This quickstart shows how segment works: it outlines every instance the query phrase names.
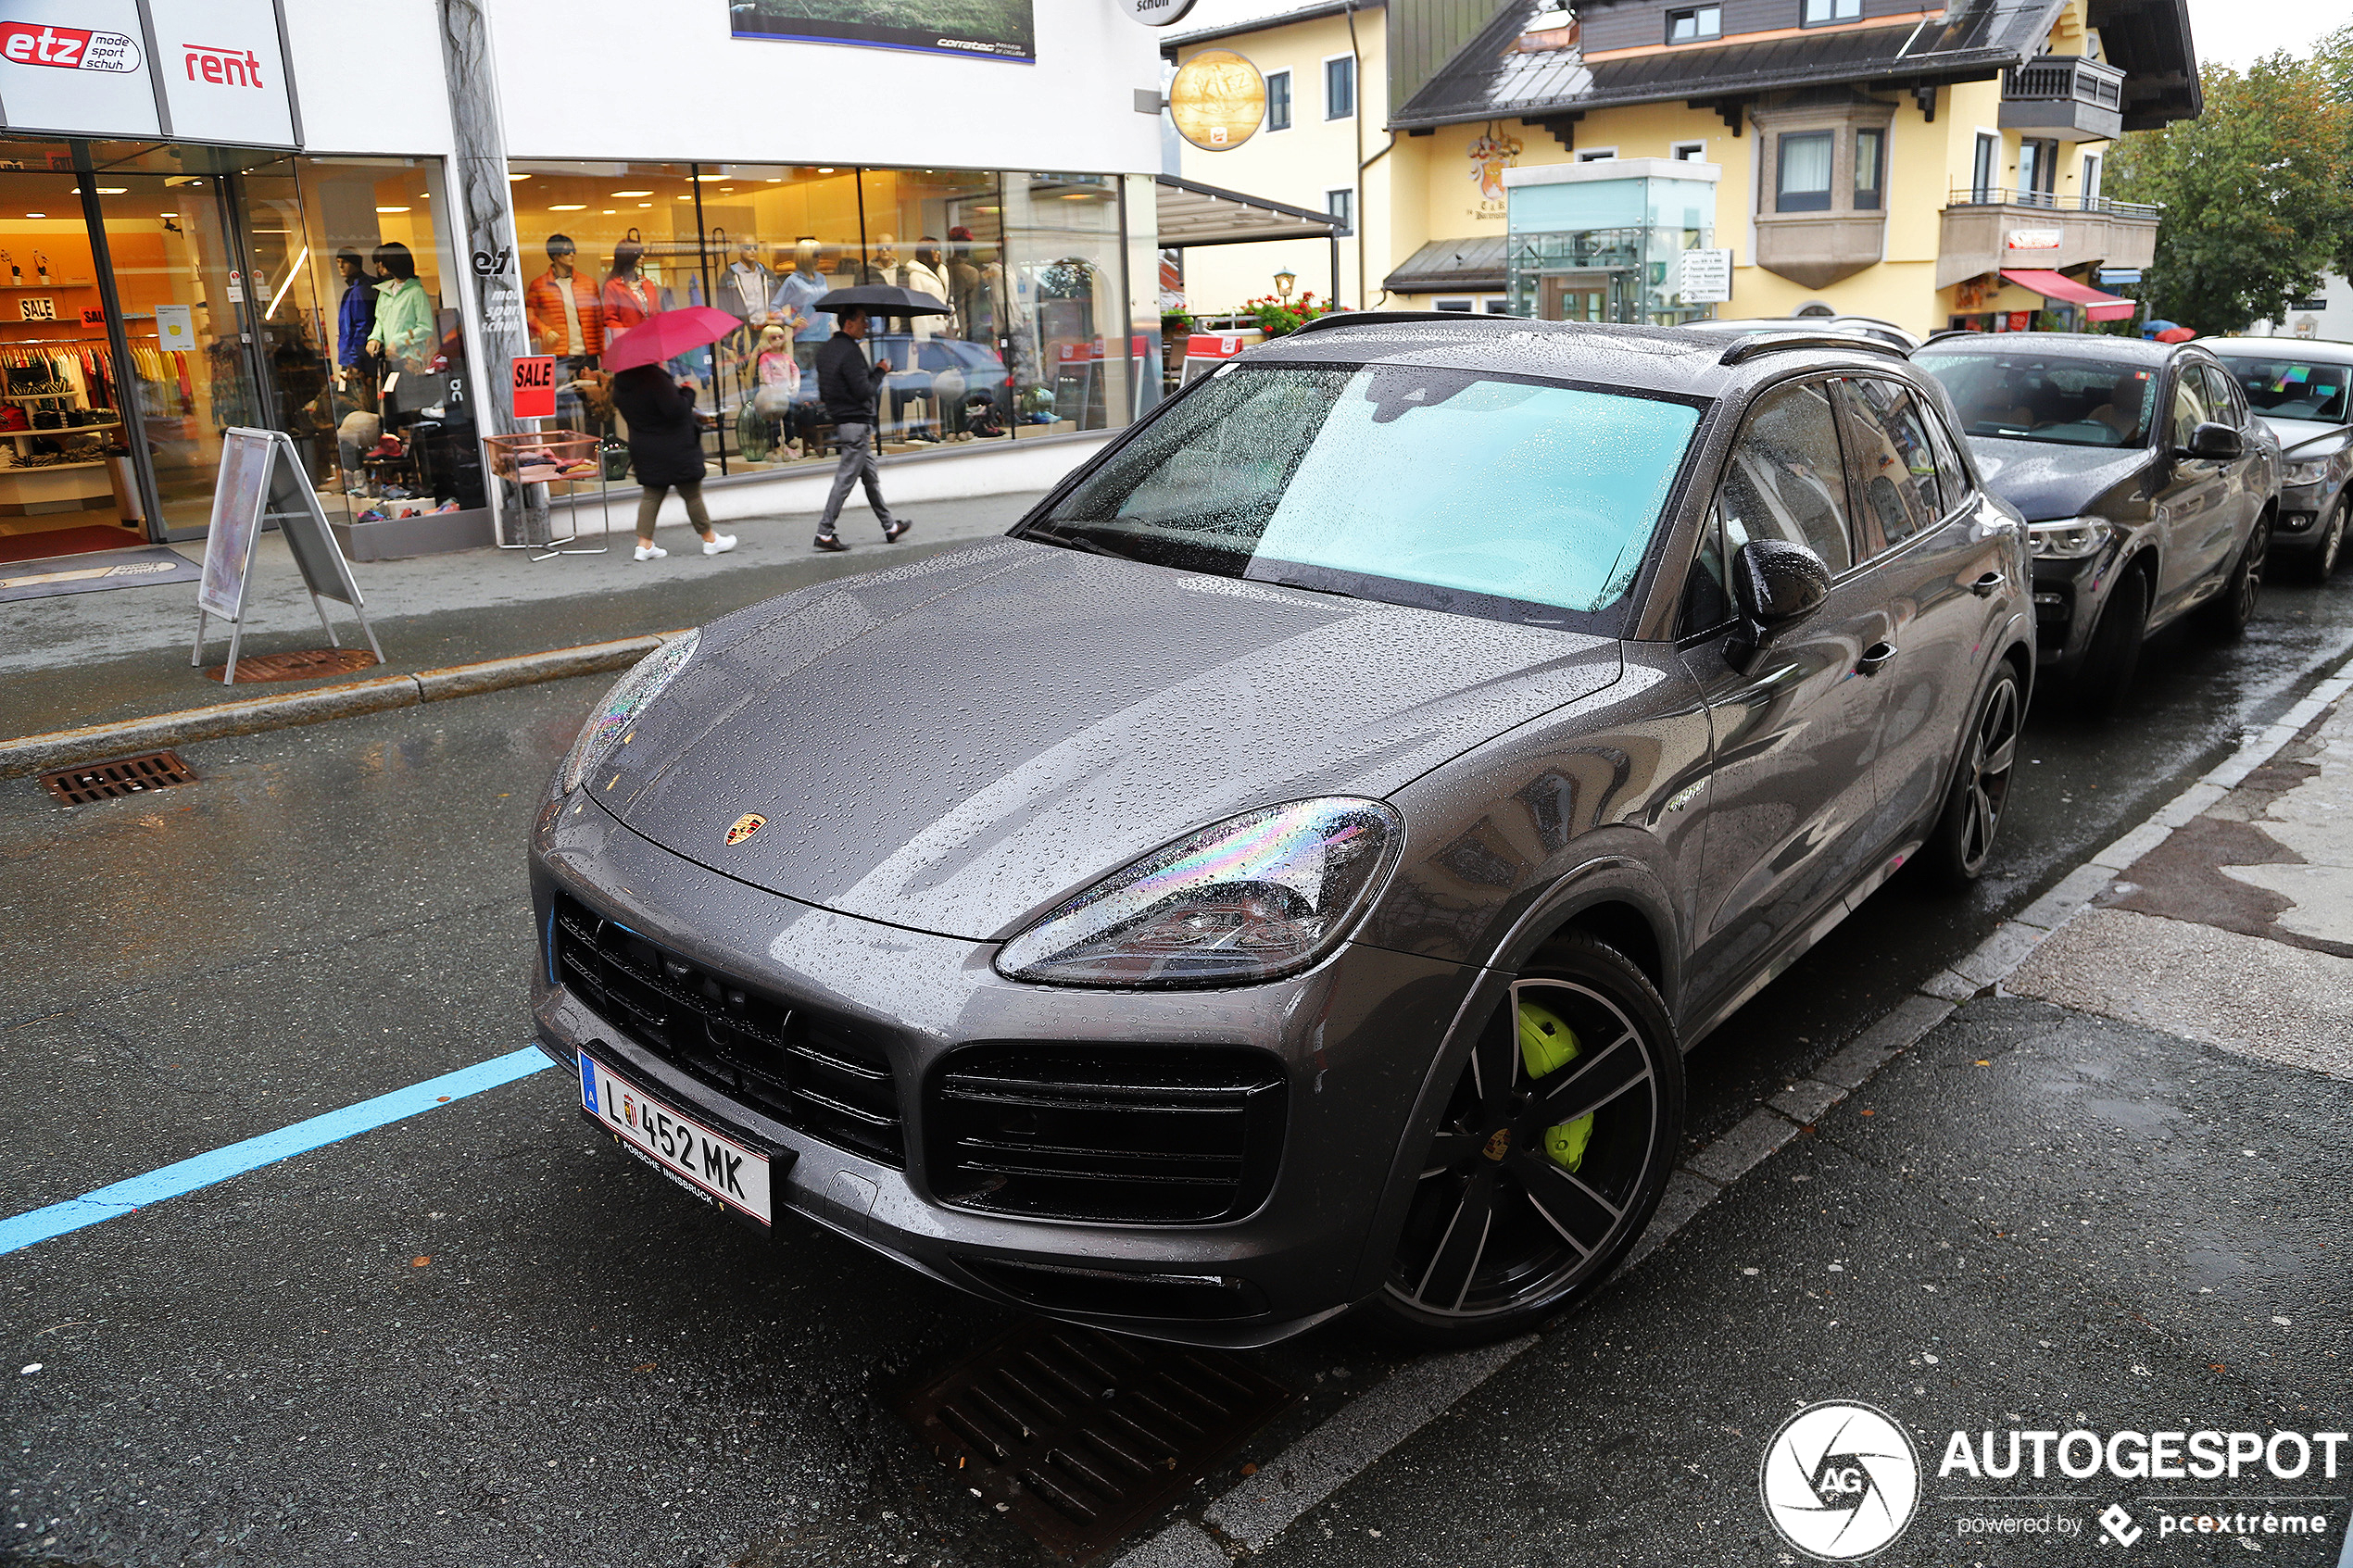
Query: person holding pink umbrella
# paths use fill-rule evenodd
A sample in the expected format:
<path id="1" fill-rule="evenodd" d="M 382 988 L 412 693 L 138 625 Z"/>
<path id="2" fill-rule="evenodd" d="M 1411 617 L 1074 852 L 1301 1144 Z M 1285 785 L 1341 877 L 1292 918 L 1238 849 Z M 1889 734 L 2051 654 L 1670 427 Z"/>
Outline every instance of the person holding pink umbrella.
<path id="1" fill-rule="evenodd" d="M 638 506 L 635 558 L 640 562 L 666 558 L 668 552 L 653 543 L 656 520 L 665 494 L 675 489 L 709 557 L 734 549 L 736 537 L 714 532 L 699 489 L 706 471 L 694 383 L 673 380 L 661 362 L 718 340 L 739 325 L 732 315 L 708 307 L 694 307 L 648 316 L 608 341 L 602 366 L 611 372 L 612 405 L 625 423 L 633 470 L 643 489 Z"/>

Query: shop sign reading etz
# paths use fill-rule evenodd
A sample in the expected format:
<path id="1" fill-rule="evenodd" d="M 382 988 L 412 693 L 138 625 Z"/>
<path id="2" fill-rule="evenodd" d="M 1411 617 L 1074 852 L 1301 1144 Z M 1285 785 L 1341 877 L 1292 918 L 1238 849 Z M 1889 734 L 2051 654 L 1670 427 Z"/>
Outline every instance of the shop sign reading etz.
<path id="1" fill-rule="evenodd" d="M 291 147 L 297 144 L 290 87 L 283 57 L 276 0 L 0 0 L 0 104 L 6 130 L 128 136 Z"/>

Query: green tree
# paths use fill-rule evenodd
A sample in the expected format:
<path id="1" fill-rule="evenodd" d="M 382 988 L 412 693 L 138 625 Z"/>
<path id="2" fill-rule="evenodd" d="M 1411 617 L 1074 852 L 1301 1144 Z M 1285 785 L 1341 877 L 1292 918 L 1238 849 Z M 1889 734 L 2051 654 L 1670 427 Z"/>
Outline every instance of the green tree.
<path id="1" fill-rule="evenodd" d="M 2125 136 L 2113 156 L 2109 193 L 2124 200 L 2158 204 L 2164 210 L 2144 295 L 2154 316 L 2171 319 L 2206 334 L 2237 332 L 2258 318 L 2280 319 L 2289 300 L 2315 292 L 2322 273 L 2353 258 L 2353 28 L 2338 32 L 2309 59 L 2281 52 L 2258 60 L 2244 74 L 2221 65 L 2203 70 L 2204 113 L 2197 119 Z"/>

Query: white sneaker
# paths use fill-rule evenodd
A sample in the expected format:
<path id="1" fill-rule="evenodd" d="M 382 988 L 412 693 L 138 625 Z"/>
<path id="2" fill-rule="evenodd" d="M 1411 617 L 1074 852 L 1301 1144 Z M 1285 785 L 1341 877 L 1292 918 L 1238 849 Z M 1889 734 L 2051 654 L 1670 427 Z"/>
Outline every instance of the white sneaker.
<path id="1" fill-rule="evenodd" d="M 736 546 L 737 539 L 732 535 L 719 534 L 703 543 L 702 553 L 707 556 L 714 556 L 730 551 Z"/>
<path id="2" fill-rule="evenodd" d="M 666 558 L 668 552 L 658 546 L 650 544 L 639 544 L 635 550 L 635 559 L 640 562 Z"/>

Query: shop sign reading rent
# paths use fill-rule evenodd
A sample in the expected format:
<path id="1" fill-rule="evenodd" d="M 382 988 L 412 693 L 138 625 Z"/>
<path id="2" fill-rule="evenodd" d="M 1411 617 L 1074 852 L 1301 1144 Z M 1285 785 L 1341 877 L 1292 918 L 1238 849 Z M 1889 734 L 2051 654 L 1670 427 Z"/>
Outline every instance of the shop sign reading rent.
<path id="1" fill-rule="evenodd" d="M 290 147 L 298 144 L 276 0 L 0 0 L 0 112 L 8 130 Z"/>
<path id="2" fill-rule="evenodd" d="M 1231 51 L 1213 48 L 1192 56 L 1176 72 L 1168 93 L 1169 110 L 1176 130 L 1189 144 L 1207 151 L 1228 151 L 1250 140 L 1263 121 L 1266 105 L 1265 81 L 1252 60 Z"/>

